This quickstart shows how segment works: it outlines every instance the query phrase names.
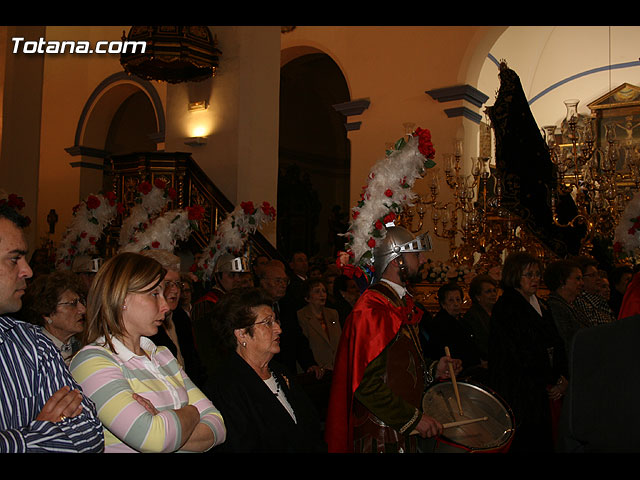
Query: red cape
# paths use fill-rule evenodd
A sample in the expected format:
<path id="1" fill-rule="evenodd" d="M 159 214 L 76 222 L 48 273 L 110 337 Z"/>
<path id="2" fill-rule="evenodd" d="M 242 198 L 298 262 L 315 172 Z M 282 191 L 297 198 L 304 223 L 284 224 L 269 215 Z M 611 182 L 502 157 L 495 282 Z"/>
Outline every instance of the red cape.
<path id="1" fill-rule="evenodd" d="M 329 453 L 353 453 L 353 438 L 352 405 L 354 394 L 360 383 L 365 369 L 370 362 L 376 358 L 397 334 L 403 324 L 416 324 L 421 320 L 422 310 L 414 308 L 414 304 L 409 294 L 405 297 L 407 305 L 398 307 L 393 305 L 385 295 L 373 289 L 368 289 L 360 297 L 344 325 L 335 363 L 327 416 L 325 437 Z"/>
<path id="2" fill-rule="evenodd" d="M 618 319 L 626 318 L 640 313 L 640 273 L 635 273 L 625 292 L 618 316 Z"/>

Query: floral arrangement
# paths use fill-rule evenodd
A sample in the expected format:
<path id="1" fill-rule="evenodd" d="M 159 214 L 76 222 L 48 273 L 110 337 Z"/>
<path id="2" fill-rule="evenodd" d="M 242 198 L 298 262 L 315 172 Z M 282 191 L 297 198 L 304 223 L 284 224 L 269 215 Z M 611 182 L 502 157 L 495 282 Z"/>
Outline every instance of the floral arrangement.
<path id="1" fill-rule="evenodd" d="M 170 200 L 174 200 L 176 196 L 175 190 L 171 187 L 162 179 L 156 178 L 153 184 L 147 181 L 142 182 L 138 185 L 135 200 L 136 205 L 132 208 L 128 217 L 124 219 L 121 228 L 119 240 L 119 244 L 121 248 L 133 242 L 135 237 L 146 230 L 153 221 L 153 217 L 160 213 L 167 205 Z"/>
<path id="2" fill-rule="evenodd" d="M 149 217 L 148 226 L 145 230 L 137 230 L 134 234 L 131 242 L 121 247 L 120 252 L 138 252 L 151 249 L 162 249 L 173 252 L 177 243 L 187 239 L 193 230 L 198 230 L 198 225 L 197 221 L 202 219 L 204 210 L 200 205 L 183 209 L 177 209 L 168 211 L 153 219 Z"/>
<path id="3" fill-rule="evenodd" d="M 96 244 L 106 227 L 114 220 L 115 216 L 124 210 L 122 204 L 116 202 L 116 195 L 112 191 L 105 194 L 90 195 L 83 201 L 73 207 L 73 219 L 63 235 L 56 256 L 56 268 L 60 270 L 70 269 L 74 259 L 80 255 L 96 253 Z"/>
<path id="4" fill-rule="evenodd" d="M 22 197 L 14 193 L 6 194 L 4 191 L 0 190 L 0 206 L 5 206 L 5 205 L 19 213 L 25 207 L 25 203 Z M 29 225 L 31 221 L 28 216 L 23 216 L 25 220 L 27 225 Z"/>
<path id="5" fill-rule="evenodd" d="M 418 195 L 411 190 L 416 179 L 422 177 L 427 169 L 436 165 L 433 159 L 435 152 L 429 130 L 418 128 L 407 138 L 401 138 L 395 144 L 393 149 L 386 152 L 386 157 L 374 165 L 370 172 L 359 201 L 352 210 L 350 227 L 346 235 L 347 239 L 346 252 L 349 264 L 361 269 L 369 276 L 374 267 L 373 263 L 373 249 L 386 235 L 386 226 L 392 224 L 406 205 L 410 206 Z M 347 264 L 343 260 L 339 260 L 343 267 Z"/>
<path id="6" fill-rule="evenodd" d="M 623 213 L 615 230 L 613 248 L 614 252 L 618 257 L 633 256 L 634 251 L 640 247 L 640 194 L 636 193 L 628 203 Z"/>
<path id="7" fill-rule="evenodd" d="M 217 259 L 221 254 L 228 253 L 238 256 L 242 254 L 249 235 L 266 224 L 274 220 L 276 216 L 276 210 L 266 201 L 256 208 L 252 201 L 240 203 L 224 220 L 219 226 L 208 246 L 204 249 L 197 262 L 189 269 L 200 278 L 206 280 L 211 278 Z"/>
<path id="8" fill-rule="evenodd" d="M 423 281 L 430 283 L 445 283 L 449 282 L 464 283 L 468 283 L 472 272 L 470 268 L 466 266 L 454 267 L 441 261 L 435 261 L 431 259 L 427 259 L 426 263 L 421 266 L 421 274 Z"/>

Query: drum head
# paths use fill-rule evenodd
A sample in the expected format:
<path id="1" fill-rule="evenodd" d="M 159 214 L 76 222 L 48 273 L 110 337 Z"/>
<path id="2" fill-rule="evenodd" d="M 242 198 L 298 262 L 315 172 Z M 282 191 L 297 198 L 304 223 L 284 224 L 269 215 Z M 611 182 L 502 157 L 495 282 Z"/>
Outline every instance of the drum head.
<path id="1" fill-rule="evenodd" d="M 448 382 L 439 383 L 428 389 L 423 398 L 423 411 L 443 424 L 479 418 L 489 417 L 485 420 L 445 429 L 441 436 L 471 450 L 496 449 L 508 443 L 513 435 L 513 417 L 509 408 L 497 397 L 480 387 L 469 383 L 457 382 L 463 412 L 463 416 L 460 415 L 452 383 Z"/>

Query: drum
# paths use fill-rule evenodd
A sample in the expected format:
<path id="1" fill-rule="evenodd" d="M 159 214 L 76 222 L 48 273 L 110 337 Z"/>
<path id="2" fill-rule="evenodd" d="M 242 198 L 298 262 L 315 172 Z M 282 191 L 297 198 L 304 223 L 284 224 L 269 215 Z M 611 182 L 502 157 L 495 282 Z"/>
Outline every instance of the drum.
<path id="1" fill-rule="evenodd" d="M 428 389 L 423 398 L 423 411 L 443 424 L 481 419 L 481 420 L 445 428 L 442 435 L 436 439 L 435 452 L 446 452 L 465 453 L 470 452 L 493 453 L 500 453 L 507 452 L 511 444 L 515 430 L 514 416 L 509 406 L 495 393 L 481 386 L 467 382 L 457 382 L 463 416 L 460 414 L 452 383 L 450 381 L 436 384 Z"/>

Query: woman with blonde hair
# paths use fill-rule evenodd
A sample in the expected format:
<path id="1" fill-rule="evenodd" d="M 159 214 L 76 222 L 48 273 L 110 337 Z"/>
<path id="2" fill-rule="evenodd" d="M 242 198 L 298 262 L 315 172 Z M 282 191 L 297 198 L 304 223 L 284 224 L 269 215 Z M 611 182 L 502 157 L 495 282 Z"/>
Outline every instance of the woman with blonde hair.
<path id="1" fill-rule="evenodd" d="M 144 452 L 205 451 L 225 441 L 226 431 L 221 414 L 188 377 L 175 358 L 166 347 L 158 347 L 148 338 L 156 333 L 169 309 L 163 294 L 162 281 L 167 271 L 155 260 L 136 253 L 121 253 L 107 261 L 99 271 L 89 292 L 87 303 L 87 323 L 83 338 L 84 346 L 71 362 L 71 371 L 85 393 L 96 405 L 105 430 L 105 452 Z"/>

